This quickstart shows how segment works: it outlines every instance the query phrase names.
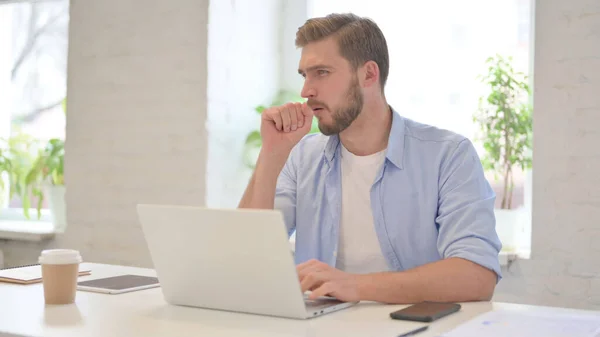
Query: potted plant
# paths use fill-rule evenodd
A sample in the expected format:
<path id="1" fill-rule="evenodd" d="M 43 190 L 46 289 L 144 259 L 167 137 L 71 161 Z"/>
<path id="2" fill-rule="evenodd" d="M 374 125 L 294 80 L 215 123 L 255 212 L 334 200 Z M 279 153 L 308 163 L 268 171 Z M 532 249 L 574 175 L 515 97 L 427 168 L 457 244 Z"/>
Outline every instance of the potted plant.
<path id="1" fill-rule="evenodd" d="M 16 195 L 22 198 L 23 208 L 26 212 L 25 216 L 29 218 L 28 210 L 30 206 L 30 198 L 24 198 L 22 197 L 29 194 L 29 188 L 25 178 L 36 159 L 36 155 L 38 148 L 38 141 L 30 135 L 18 131 L 6 141 L 3 155 L 4 159 L 7 177 L 10 187 L 7 195 L 5 194 L 7 204 L 3 205 L 8 207 L 8 203 Z"/>
<path id="2" fill-rule="evenodd" d="M 23 209 L 26 216 L 29 217 L 30 196 L 37 197 L 37 205 L 38 219 L 41 214 L 41 209 L 44 199 L 44 191 L 46 191 L 48 196 L 48 201 L 54 225 L 57 231 L 64 231 L 66 224 L 66 210 L 64 199 L 65 192 L 64 179 L 64 140 L 56 138 L 49 140 L 44 148 L 40 149 L 38 154 L 34 162 L 25 176 L 24 185 L 27 187 L 22 190 Z"/>
<path id="3" fill-rule="evenodd" d="M 22 197 L 24 214 L 29 219 L 30 194 L 38 198 L 36 207 L 39 220 L 41 214 L 41 210 L 44 200 L 44 195 L 48 196 L 48 204 L 55 231 L 60 232 L 64 232 L 66 225 L 66 209 L 65 198 L 64 171 L 64 139 L 54 138 L 47 141 L 43 148 L 39 149 L 35 160 L 27 172 L 24 179 L 24 184 L 27 188 L 23 189 Z M 62 109 L 66 115 L 67 98 L 65 97 L 62 102 Z"/>
<path id="4" fill-rule="evenodd" d="M 11 198 L 12 194 L 10 189 L 6 189 L 6 183 L 9 182 L 12 175 L 12 160 L 11 149 L 8 143 L 10 142 L 3 138 L 0 141 L 0 191 L 1 192 L 0 199 L 0 209 L 6 208 L 8 205 Z"/>
<path id="5" fill-rule="evenodd" d="M 532 129 L 532 107 L 530 101 L 530 90 L 527 78 L 524 74 L 514 70 L 512 64 L 512 58 L 507 58 L 498 55 L 487 59 L 488 72 L 479 78 L 488 88 L 488 94 L 479 99 L 479 107 L 473 118 L 474 122 L 479 126 L 485 153 L 482 157 L 482 163 L 486 171 L 493 173 L 496 180 L 500 180 L 502 184 L 502 192 L 500 198 L 500 208 L 495 210 L 496 220 L 496 227 L 500 237 L 506 243 L 505 248 L 511 250 L 510 243 L 514 243 L 514 234 L 515 224 L 518 220 L 518 214 L 513 206 L 514 171 L 517 167 L 524 171 L 531 169 Z"/>
<path id="6" fill-rule="evenodd" d="M 259 129 L 255 129 L 248 134 L 245 141 L 244 162 L 249 168 L 254 169 L 255 167 L 256 159 L 262 145 L 262 140 Z M 275 99 L 271 102 L 270 107 L 282 105 L 288 102 L 304 102 L 304 99 L 296 94 L 283 90 L 276 95 Z M 320 132 L 318 128 L 318 122 L 315 117 L 313 119 L 311 129 L 308 134 Z M 260 115 L 267 107 L 263 105 L 255 107 L 254 111 Z"/>

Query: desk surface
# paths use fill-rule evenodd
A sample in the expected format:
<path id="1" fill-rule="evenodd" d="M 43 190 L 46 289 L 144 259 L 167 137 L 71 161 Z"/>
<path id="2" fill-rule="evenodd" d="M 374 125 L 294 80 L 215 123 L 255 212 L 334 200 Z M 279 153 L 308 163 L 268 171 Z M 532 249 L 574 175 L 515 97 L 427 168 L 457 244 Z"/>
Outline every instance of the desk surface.
<path id="1" fill-rule="evenodd" d="M 262 336 L 372 336 L 393 337 L 412 328 L 417 328 L 423 324 L 389 319 L 389 313 L 406 306 L 365 302 L 350 308 L 305 321 L 168 305 L 164 300 L 160 288 L 151 289 L 117 295 L 111 295 L 78 291 L 75 305 L 45 306 L 42 284 L 22 285 L 0 283 L 0 334 L 32 336 L 146 336 Z M 464 304 L 460 312 L 444 318 L 432 324 L 426 332 L 420 333 L 416 337 L 431 337 L 436 336 L 477 315 L 498 308 L 520 310 L 541 309 L 537 307 L 513 304 L 480 302 Z M 85 280 L 127 273 L 150 276 L 155 276 L 154 270 L 148 269 L 85 263 L 85 267 L 91 268 L 92 275 L 79 278 Z M 580 312 L 575 310 L 552 308 L 541 308 L 554 312 Z"/>

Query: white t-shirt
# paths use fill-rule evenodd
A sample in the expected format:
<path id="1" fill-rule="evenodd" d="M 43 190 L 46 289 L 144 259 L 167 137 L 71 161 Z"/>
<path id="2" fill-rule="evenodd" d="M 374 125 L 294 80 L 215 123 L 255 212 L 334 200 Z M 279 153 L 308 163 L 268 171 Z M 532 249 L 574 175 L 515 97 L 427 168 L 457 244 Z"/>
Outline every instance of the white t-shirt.
<path id="1" fill-rule="evenodd" d="M 357 156 L 351 153 L 342 145 L 341 165 L 342 185 L 342 200 L 340 230 L 336 264 L 336 268 L 346 272 L 362 274 L 378 272 L 389 271 L 387 264 L 381 250 L 375 230 L 371 206 L 370 190 L 385 158 L 385 151 L 366 156 Z"/>

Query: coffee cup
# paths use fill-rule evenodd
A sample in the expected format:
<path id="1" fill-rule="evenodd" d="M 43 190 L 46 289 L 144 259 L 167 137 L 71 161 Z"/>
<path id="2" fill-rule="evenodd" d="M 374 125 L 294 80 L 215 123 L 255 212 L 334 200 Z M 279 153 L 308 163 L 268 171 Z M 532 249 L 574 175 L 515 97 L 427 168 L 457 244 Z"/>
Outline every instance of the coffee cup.
<path id="1" fill-rule="evenodd" d="M 79 265 L 82 261 L 79 251 L 67 249 L 52 249 L 42 251 L 39 260 L 42 271 L 42 279 L 45 302 L 47 304 L 70 304 L 75 302 L 76 289 L 79 269 Z"/>

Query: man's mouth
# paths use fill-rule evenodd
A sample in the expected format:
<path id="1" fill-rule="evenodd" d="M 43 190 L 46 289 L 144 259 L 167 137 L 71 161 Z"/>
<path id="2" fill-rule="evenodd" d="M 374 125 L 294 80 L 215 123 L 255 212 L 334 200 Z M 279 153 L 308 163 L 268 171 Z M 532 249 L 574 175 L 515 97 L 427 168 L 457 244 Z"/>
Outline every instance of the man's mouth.
<path id="1" fill-rule="evenodd" d="M 308 105 L 312 110 L 314 114 L 317 114 L 326 109 L 326 106 L 317 102 L 308 102 Z"/>

